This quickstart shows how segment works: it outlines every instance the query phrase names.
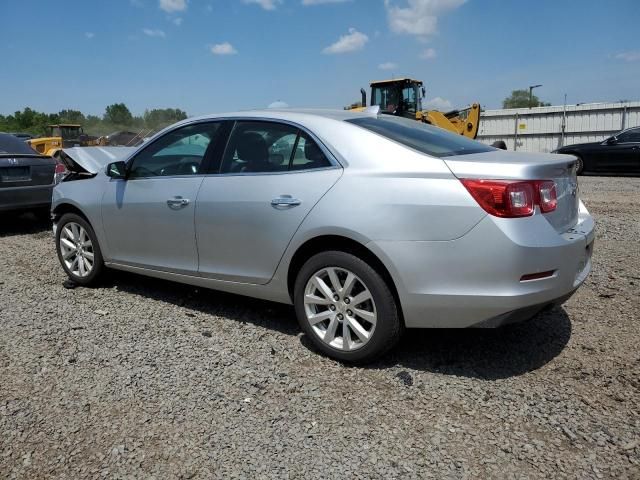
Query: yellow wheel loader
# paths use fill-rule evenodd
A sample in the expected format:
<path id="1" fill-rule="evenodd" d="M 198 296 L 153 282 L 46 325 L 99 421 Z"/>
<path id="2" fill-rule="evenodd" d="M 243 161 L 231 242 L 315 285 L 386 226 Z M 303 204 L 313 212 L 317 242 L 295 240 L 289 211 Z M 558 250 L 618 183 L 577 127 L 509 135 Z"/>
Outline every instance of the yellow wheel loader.
<path id="1" fill-rule="evenodd" d="M 375 81 L 370 84 L 371 88 L 370 106 L 380 106 L 380 112 L 413 119 L 437 126 L 454 133 L 475 139 L 478 133 L 480 117 L 480 106 L 476 103 L 465 109 L 451 111 L 446 113 L 435 110 L 424 111 L 421 106 L 426 92 L 422 81 L 406 78 L 400 78 L 391 80 Z M 360 107 L 354 105 L 345 108 L 359 110 L 366 108 L 367 104 L 367 96 L 365 90 L 361 88 L 362 102 Z"/>
<path id="2" fill-rule="evenodd" d="M 101 145 L 99 138 L 85 135 L 81 125 L 77 124 L 58 124 L 47 126 L 47 136 L 28 140 L 28 143 L 38 152 L 45 155 L 52 156 L 63 148 L 78 146 L 92 146 Z"/>

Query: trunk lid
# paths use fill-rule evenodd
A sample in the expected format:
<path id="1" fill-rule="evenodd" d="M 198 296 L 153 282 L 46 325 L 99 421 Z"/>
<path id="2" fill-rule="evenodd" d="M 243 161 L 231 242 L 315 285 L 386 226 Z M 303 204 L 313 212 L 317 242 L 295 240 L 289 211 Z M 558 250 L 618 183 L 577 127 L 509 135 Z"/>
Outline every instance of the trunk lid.
<path id="1" fill-rule="evenodd" d="M 570 155 L 521 153 L 498 150 L 490 152 L 455 156 L 442 158 L 457 178 L 489 179 L 500 180 L 553 180 L 556 185 L 557 197 L 558 201 L 556 211 L 542 214 L 559 233 L 563 233 L 575 226 L 578 220 L 579 201 L 578 194 L 578 186 L 576 174 L 576 158 Z"/>
<path id="2" fill-rule="evenodd" d="M 46 185 L 52 185 L 54 182 L 54 176 L 56 161 L 50 157 L 34 154 L 0 154 L 0 188 L 20 187 Z"/>

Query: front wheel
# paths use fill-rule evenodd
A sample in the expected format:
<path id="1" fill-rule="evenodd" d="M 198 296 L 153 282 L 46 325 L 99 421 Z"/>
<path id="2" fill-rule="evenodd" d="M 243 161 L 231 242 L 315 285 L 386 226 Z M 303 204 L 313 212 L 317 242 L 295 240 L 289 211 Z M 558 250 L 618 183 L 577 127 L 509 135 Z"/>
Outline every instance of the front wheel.
<path id="1" fill-rule="evenodd" d="M 581 175 L 583 172 L 584 168 L 584 164 L 582 158 L 578 156 L 576 156 L 577 161 L 576 164 L 576 175 Z"/>
<path id="2" fill-rule="evenodd" d="M 69 213 L 63 215 L 57 225 L 56 234 L 56 244 L 59 261 L 69 278 L 75 283 L 86 286 L 96 282 L 104 268 L 104 264 L 100 248 L 95 233 L 89 223 L 83 218 L 77 214 Z"/>
<path id="3" fill-rule="evenodd" d="M 342 251 L 329 251 L 320 253 L 312 257 L 305 263 L 297 276 L 294 291 L 294 301 L 297 317 L 302 329 L 317 348 L 329 357 L 349 363 L 364 363 L 374 360 L 393 347 L 401 337 L 403 326 L 393 294 L 383 277 L 373 268 L 357 256 Z"/>

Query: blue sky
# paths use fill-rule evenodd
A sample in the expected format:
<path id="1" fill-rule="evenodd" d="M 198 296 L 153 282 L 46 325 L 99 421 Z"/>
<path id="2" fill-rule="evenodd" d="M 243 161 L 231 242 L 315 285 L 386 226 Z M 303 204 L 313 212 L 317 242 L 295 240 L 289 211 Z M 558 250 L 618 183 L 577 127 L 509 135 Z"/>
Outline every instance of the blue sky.
<path id="1" fill-rule="evenodd" d="M 124 101 L 136 115 L 148 108 L 177 106 L 191 115 L 263 107 L 278 100 L 297 107 L 341 107 L 359 99 L 359 89 L 371 80 L 399 76 L 411 76 L 425 81 L 428 99 L 441 108 L 461 107 L 477 100 L 486 108 L 497 108 L 511 90 L 534 84 L 544 84 L 536 93 L 544 100 L 561 105 L 566 92 L 569 103 L 603 101 L 640 100 L 640 4 L 638 0 L 513 1 L 499 0 L 261 0 L 0 0 L 0 51 L 3 57 L 0 72 L 0 113 L 6 114 L 25 107 L 54 112 L 66 107 L 102 115 L 105 105 Z"/>

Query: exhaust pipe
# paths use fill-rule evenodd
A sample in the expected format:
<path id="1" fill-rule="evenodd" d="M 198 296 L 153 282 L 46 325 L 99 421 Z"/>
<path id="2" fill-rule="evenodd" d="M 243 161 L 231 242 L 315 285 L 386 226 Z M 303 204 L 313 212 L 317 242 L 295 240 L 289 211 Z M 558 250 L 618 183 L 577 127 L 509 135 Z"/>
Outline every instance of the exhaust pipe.
<path id="1" fill-rule="evenodd" d="M 366 92 L 364 88 L 361 88 L 360 90 L 362 102 L 362 107 L 366 107 L 367 105 L 367 96 Z"/>

